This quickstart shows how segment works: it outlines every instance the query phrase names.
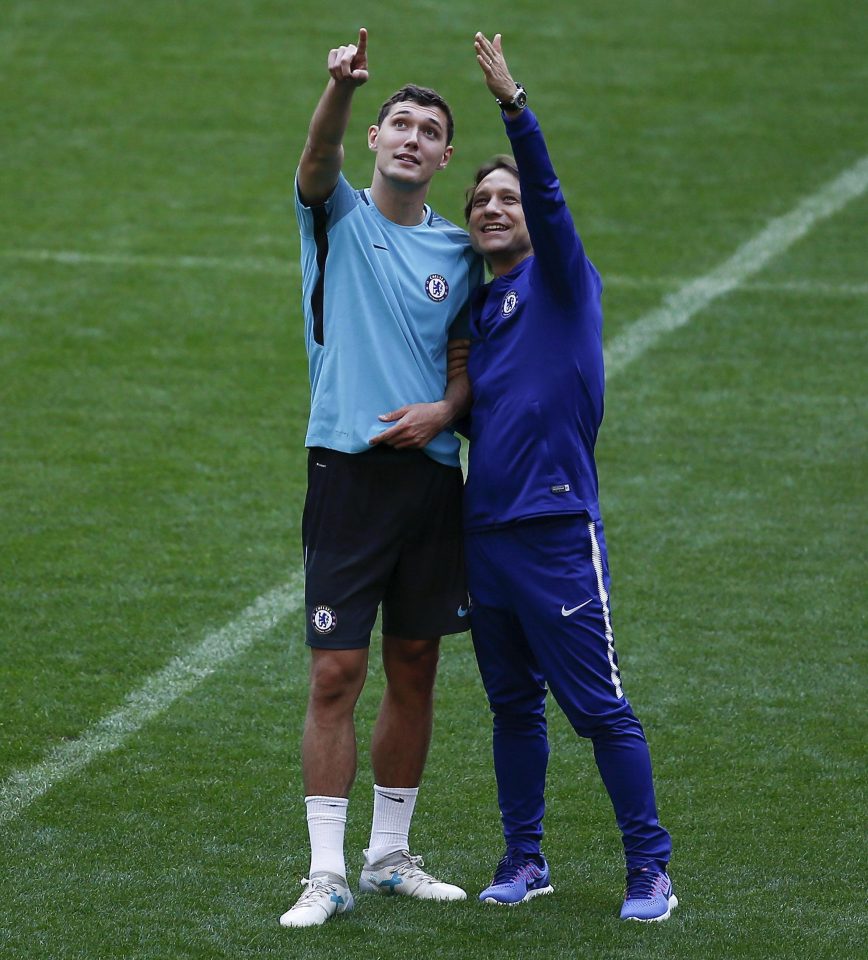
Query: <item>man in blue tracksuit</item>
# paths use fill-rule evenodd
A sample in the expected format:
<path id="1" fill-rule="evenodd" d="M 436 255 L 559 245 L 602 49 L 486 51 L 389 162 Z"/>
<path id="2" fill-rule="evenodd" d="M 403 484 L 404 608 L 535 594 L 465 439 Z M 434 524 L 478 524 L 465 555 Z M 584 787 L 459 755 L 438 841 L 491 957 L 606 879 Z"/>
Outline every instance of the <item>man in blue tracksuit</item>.
<path id="1" fill-rule="evenodd" d="M 513 80 L 503 56 L 499 34 L 491 41 L 477 33 L 476 55 L 489 89 L 498 100 L 515 157 L 498 156 L 481 167 L 469 192 L 466 212 L 473 247 L 486 258 L 495 278 L 472 297 L 471 346 L 468 368 L 473 397 L 465 518 L 472 633 L 479 666 L 494 717 L 494 760 L 506 848 L 491 885 L 479 895 L 484 902 L 518 903 L 552 891 L 549 869 L 540 851 L 548 745 L 544 712 L 547 685 L 578 734 L 591 739 L 598 768 L 613 805 L 626 855 L 627 883 L 622 919 L 665 920 L 677 903 L 667 871 L 672 841 L 658 821 L 649 753 L 643 730 L 623 691 L 610 620 L 608 560 L 599 507 L 594 448 L 603 413 L 604 383 L 600 276 L 586 256 L 523 88 Z"/>

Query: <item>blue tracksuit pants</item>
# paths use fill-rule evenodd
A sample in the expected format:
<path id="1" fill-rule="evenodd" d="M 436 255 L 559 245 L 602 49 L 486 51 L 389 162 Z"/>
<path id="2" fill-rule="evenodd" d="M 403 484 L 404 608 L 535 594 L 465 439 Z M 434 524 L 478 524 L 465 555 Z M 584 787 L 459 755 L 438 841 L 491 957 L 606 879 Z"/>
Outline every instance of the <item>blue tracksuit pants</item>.
<path id="1" fill-rule="evenodd" d="M 609 572 L 602 524 L 578 515 L 530 520 L 504 527 L 467 534 L 467 566 L 472 603 L 470 619 L 477 660 L 493 715 L 493 750 L 499 800 L 507 849 L 527 854 L 540 852 L 548 752 L 545 704 L 547 685 L 578 735 L 592 740 L 595 759 L 621 831 L 628 869 L 651 862 L 668 863 L 671 852 L 670 836 L 658 821 L 649 751 L 643 730 L 623 692 L 609 615 Z"/>

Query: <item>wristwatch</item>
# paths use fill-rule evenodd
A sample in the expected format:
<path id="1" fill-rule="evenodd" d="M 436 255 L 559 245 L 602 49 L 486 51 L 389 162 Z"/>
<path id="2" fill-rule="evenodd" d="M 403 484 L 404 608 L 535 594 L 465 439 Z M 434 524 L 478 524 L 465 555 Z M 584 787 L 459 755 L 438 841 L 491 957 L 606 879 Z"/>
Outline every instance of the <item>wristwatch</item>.
<path id="1" fill-rule="evenodd" d="M 527 104 L 527 94 L 523 85 L 517 82 L 516 85 L 516 90 L 512 98 L 508 100 L 495 99 L 502 111 L 518 111 L 524 109 Z"/>

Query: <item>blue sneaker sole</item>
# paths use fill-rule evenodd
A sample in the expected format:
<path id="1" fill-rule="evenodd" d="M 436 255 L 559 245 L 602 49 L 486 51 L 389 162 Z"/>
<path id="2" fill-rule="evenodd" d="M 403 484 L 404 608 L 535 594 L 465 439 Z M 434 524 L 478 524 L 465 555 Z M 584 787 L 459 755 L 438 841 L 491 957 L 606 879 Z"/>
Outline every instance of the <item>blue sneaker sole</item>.
<path id="1" fill-rule="evenodd" d="M 676 896 L 673 894 L 669 897 L 666 912 L 656 917 L 636 917 L 634 916 L 623 918 L 625 920 L 633 920 L 639 922 L 660 922 L 669 919 L 673 910 L 677 907 L 679 902 Z"/>
<path id="2" fill-rule="evenodd" d="M 509 901 L 499 900 L 492 896 L 485 897 L 484 899 L 480 898 L 481 902 L 491 904 L 495 904 L 501 906 L 508 906 L 512 907 L 517 906 L 538 896 L 550 894 L 554 891 L 553 886 L 549 885 L 545 887 L 529 890 L 521 900 L 513 901 Z"/>

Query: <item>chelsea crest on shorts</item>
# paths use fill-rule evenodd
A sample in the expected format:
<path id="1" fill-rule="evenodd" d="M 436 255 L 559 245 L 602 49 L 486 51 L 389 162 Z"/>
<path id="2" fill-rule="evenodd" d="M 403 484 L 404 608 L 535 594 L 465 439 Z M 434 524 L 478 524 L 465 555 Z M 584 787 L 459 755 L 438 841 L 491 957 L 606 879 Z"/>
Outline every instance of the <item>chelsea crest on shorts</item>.
<path id="1" fill-rule="evenodd" d="M 326 635 L 332 633 L 337 625 L 337 618 L 335 612 L 331 607 L 324 605 L 319 605 L 314 608 L 311 618 L 311 622 L 313 627 L 316 632 L 322 635 Z"/>

